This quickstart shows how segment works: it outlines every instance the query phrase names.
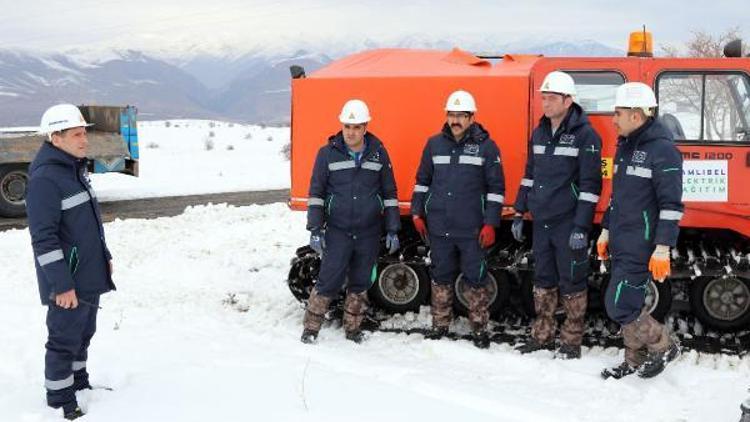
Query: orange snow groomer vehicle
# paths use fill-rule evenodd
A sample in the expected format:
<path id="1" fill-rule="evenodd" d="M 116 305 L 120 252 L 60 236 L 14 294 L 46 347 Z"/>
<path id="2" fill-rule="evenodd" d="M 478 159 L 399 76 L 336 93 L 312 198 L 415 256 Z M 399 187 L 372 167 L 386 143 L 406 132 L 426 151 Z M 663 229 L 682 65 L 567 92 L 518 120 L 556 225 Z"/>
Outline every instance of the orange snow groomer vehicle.
<path id="1" fill-rule="evenodd" d="M 750 154 L 750 58 L 741 57 L 737 42 L 727 46 L 724 58 L 660 58 L 650 55 L 650 33 L 633 33 L 628 57 L 545 57 L 537 55 L 514 55 L 479 57 L 458 49 L 451 51 L 388 49 L 368 51 L 342 58 L 306 77 L 302 68 L 292 67 L 291 185 L 290 207 L 305 211 L 311 173 L 317 150 L 341 127 L 336 117 L 343 103 L 352 97 L 366 101 L 373 117 L 367 128 L 386 144 L 393 163 L 402 215 L 407 216 L 420 155 L 428 137 L 438 132 L 445 120 L 444 103 L 451 91 L 468 90 L 477 100 L 476 119 L 487 129 L 502 151 L 506 185 L 504 216 L 510 216 L 523 172 L 529 136 L 543 114 L 538 88 L 547 72 L 563 70 L 574 78 L 578 94 L 575 100 L 583 107 L 603 141 L 602 161 L 603 189 L 595 220 L 599 223 L 611 190 L 612 162 L 617 140 L 612 120 L 615 89 L 624 82 L 641 81 L 653 87 L 659 101 L 658 116 L 673 133 L 684 158 L 683 197 L 686 206 L 678 248 L 673 253 L 672 277 L 665 283 L 650 283 L 646 303 L 653 315 L 663 320 L 671 311 L 675 316 L 694 315 L 703 323 L 718 329 L 734 331 L 750 327 Z M 382 254 L 370 297 L 378 308 L 389 313 L 416 310 L 429 299 L 428 249 L 413 232 L 410 219 L 404 217 L 403 248 L 399 258 Z M 498 241 L 488 258 L 493 289 L 492 313 L 498 317 L 504 310 L 533 312 L 531 289 L 533 262 L 529 245 L 513 241 L 507 224 L 498 228 Z M 318 258 L 306 248 L 300 248 L 290 272 L 289 283 L 295 296 L 303 301 L 315 280 Z M 606 266 L 592 257 L 591 292 L 601 291 L 608 281 Z M 458 312 L 465 311 L 460 275 L 456 283 Z M 591 294 L 592 308 L 599 306 L 597 294 Z M 598 227 L 589 238 L 597 239 Z"/>

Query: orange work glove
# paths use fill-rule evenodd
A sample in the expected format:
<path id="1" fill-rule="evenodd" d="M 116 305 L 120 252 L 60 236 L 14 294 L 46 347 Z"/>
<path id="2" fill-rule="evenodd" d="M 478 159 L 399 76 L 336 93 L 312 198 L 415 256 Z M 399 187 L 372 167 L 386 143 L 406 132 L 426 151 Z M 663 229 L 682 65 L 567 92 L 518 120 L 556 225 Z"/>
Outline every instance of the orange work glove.
<path id="1" fill-rule="evenodd" d="M 609 259 L 608 250 L 609 237 L 609 233 L 607 229 L 602 229 L 601 233 L 598 239 L 596 244 L 598 257 L 601 260 L 605 260 Z"/>
<path id="2" fill-rule="evenodd" d="M 495 243 L 495 230 L 492 225 L 484 224 L 479 234 L 479 243 L 482 248 L 487 248 L 491 246 Z"/>
<path id="3" fill-rule="evenodd" d="M 425 222 L 420 216 L 414 214 L 413 218 L 413 222 L 415 229 L 418 233 L 422 240 L 426 242 L 428 237 L 428 233 Z"/>
<path id="4" fill-rule="evenodd" d="M 659 282 L 663 282 L 666 277 L 670 275 L 670 271 L 671 267 L 670 262 L 670 250 L 669 246 L 663 245 L 657 245 L 653 253 L 649 262 L 649 270 L 652 274 L 653 279 Z"/>

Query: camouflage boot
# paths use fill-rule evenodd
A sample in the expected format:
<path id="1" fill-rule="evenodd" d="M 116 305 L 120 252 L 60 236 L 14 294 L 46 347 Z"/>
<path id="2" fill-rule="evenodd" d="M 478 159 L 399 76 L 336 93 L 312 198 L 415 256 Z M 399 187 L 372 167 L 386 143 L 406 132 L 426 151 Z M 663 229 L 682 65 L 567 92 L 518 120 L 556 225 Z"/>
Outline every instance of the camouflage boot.
<path id="1" fill-rule="evenodd" d="M 533 290 L 535 310 L 537 315 L 532 325 L 531 338 L 523 345 L 515 349 L 523 354 L 533 352 L 539 350 L 554 350 L 554 337 L 556 329 L 556 321 L 554 315 L 558 302 L 558 288 L 541 288 L 535 286 Z"/>
<path id="2" fill-rule="evenodd" d="M 343 325 L 347 339 L 357 343 L 361 343 L 365 337 L 361 330 L 361 326 L 364 316 L 369 304 L 366 290 L 365 292 L 357 293 L 348 292 L 345 300 L 344 307 Z"/>
<path id="3" fill-rule="evenodd" d="M 452 310 L 453 298 L 453 288 L 451 283 L 444 284 L 440 284 L 433 282 L 431 286 L 431 301 L 432 329 L 424 338 L 437 340 L 448 334 L 449 328 L 453 318 Z"/>
<path id="4" fill-rule="evenodd" d="M 303 322 L 303 332 L 301 337 L 301 341 L 308 344 L 316 342 L 316 340 L 327 310 L 332 299 L 318 294 L 317 290 L 314 287 L 311 292 Z"/>
<path id="5" fill-rule="evenodd" d="M 562 303 L 565 310 L 566 319 L 561 328 L 560 338 L 562 343 L 560 347 L 556 352 L 555 357 L 563 359 L 578 359 L 581 355 L 581 346 L 585 323 L 585 315 L 588 301 L 587 290 L 585 290 L 576 293 L 568 294 L 562 296 Z"/>
<path id="6" fill-rule="evenodd" d="M 622 326 L 622 331 L 623 341 L 625 349 L 624 354 L 624 361 L 618 365 L 614 367 L 604 369 L 601 374 L 602 378 L 607 379 L 607 378 L 620 379 L 636 372 L 638 367 L 640 367 L 647 357 L 647 352 L 644 344 L 639 337 L 637 333 L 637 327 L 635 323 L 630 323 Z"/>
<path id="7" fill-rule="evenodd" d="M 489 292 L 487 286 L 470 286 L 465 289 L 464 294 L 469 306 L 469 313 L 468 314 L 472 333 L 471 334 L 474 345 L 479 348 L 488 348 L 490 344 L 490 340 L 486 330 L 487 325 L 489 318 Z"/>
<path id="8" fill-rule="evenodd" d="M 658 375 L 664 370 L 667 365 L 678 357 L 681 351 L 678 341 L 670 335 L 666 326 L 660 323 L 644 310 L 636 321 L 632 322 L 636 327 L 636 333 L 641 341 L 649 351 L 646 360 L 638 367 L 638 375 L 643 378 L 650 378 Z"/>

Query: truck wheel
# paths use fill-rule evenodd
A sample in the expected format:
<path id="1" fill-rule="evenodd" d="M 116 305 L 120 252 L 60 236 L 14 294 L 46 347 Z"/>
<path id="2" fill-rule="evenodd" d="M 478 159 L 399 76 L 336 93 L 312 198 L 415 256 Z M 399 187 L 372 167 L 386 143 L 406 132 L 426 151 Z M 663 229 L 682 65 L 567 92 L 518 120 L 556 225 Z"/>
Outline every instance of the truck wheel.
<path id="1" fill-rule="evenodd" d="M 741 328 L 745 328 L 750 322 L 750 281 L 734 276 L 724 276 L 719 278 L 702 277 L 692 282 L 690 302 L 694 313 L 701 322 L 709 326 L 720 330 L 731 331 Z"/>
<path id="2" fill-rule="evenodd" d="M 418 312 L 420 305 L 425 304 L 430 293 L 430 279 L 425 267 L 400 263 L 392 263 L 381 268 L 374 284 L 369 290 L 369 296 L 378 307 L 389 313 L 402 313 L 410 311 Z"/>
<path id="3" fill-rule="evenodd" d="M 489 312 L 491 316 L 495 317 L 501 312 L 508 302 L 510 295 L 510 287 L 508 275 L 502 271 L 489 271 L 487 275 L 489 293 L 490 297 L 489 302 Z M 469 305 L 464 294 L 467 285 L 463 280 L 463 274 L 459 274 L 454 285 L 454 293 L 456 300 L 454 300 L 454 307 L 459 315 L 468 316 Z"/>
<path id="4" fill-rule="evenodd" d="M 28 165 L 24 164 L 13 164 L 0 166 L 0 216 L 7 217 L 21 217 L 25 216 L 26 210 L 26 196 L 28 181 Z"/>

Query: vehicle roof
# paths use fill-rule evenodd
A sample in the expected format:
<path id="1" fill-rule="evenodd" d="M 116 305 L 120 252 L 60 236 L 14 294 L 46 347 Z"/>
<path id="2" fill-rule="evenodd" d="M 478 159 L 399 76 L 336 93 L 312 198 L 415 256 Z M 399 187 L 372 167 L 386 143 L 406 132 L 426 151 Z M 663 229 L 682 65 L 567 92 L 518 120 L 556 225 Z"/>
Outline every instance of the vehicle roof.
<path id="1" fill-rule="evenodd" d="M 374 77 L 435 76 L 461 76 L 465 77 L 478 76 L 527 76 L 533 66 L 543 56 L 535 55 L 506 55 L 494 64 L 490 61 L 478 57 L 468 52 L 455 48 L 450 51 L 406 49 L 382 49 L 370 50 L 348 56 L 333 62 L 308 76 L 311 78 Z"/>

